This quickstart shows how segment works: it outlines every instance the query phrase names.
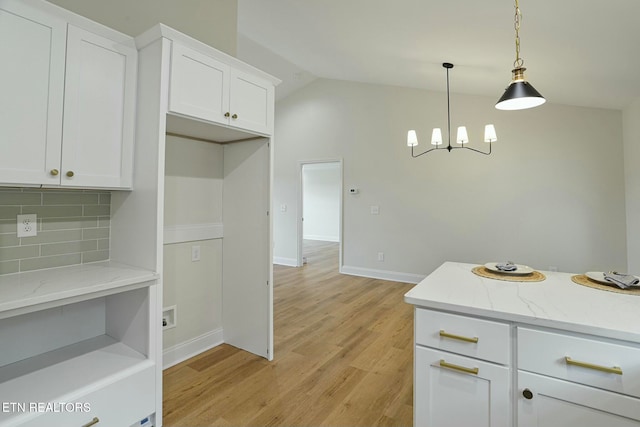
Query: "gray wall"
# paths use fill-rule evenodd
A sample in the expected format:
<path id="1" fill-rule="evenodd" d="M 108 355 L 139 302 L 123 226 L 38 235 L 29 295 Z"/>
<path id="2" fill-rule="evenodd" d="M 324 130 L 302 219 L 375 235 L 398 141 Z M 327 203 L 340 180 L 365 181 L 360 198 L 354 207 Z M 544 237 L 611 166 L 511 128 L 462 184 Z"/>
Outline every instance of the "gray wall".
<path id="1" fill-rule="evenodd" d="M 331 80 L 317 80 L 277 104 L 274 205 L 296 206 L 297 186 L 296 169 L 299 161 L 342 157 L 344 161 L 344 188 L 357 187 L 361 192 L 355 195 L 344 194 L 343 252 L 344 264 L 343 271 L 380 276 L 379 272 L 396 273 L 399 279 L 412 280 L 428 274 L 446 260 L 477 263 L 508 259 L 542 269 L 553 267 L 570 272 L 619 269 L 623 271 L 627 268 L 623 158 L 622 115 L 620 111 L 573 107 L 550 103 L 533 110 L 506 112 L 494 110 L 495 99 L 452 94 L 452 129 L 461 123 L 467 126 L 473 147 L 486 148 L 481 140 L 484 123 L 495 123 L 499 139 L 491 156 L 483 156 L 468 151 L 436 152 L 413 160 L 406 145 L 406 130 L 416 128 L 424 150 L 433 126 L 446 127 L 446 97 L 444 93 Z M 284 213 L 274 210 L 275 258 L 295 258 L 296 210 L 290 209 Z M 372 205 L 380 207 L 380 215 L 369 214 Z M 385 261 L 377 261 L 377 252 L 385 252 Z"/>
<path id="2" fill-rule="evenodd" d="M 640 99 L 638 99 L 624 111 L 624 153 L 625 161 L 624 165 L 625 177 L 626 203 L 627 227 L 628 263 L 628 271 L 633 274 L 640 275 L 640 177 L 637 175 L 640 168 Z"/>
<path id="3" fill-rule="evenodd" d="M 209 239 L 165 244 L 164 248 L 163 307 L 177 305 L 178 321 L 175 328 L 165 330 L 163 345 L 165 350 L 221 329 L 222 325 L 222 239 Z M 175 227 L 222 223 L 223 170 L 223 149 L 222 145 L 192 140 L 168 135 L 166 141 L 164 227 Z M 191 258 L 193 246 L 199 246 L 201 259 L 193 262 Z"/>
<path id="4" fill-rule="evenodd" d="M 124 33 L 135 37 L 158 23 L 163 23 L 194 38 L 225 52 L 235 57 L 237 42 L 237 0 L 209 0 L 205 1 L 197 0 L 87 0 L 49 0 L 50 2 Z"/>

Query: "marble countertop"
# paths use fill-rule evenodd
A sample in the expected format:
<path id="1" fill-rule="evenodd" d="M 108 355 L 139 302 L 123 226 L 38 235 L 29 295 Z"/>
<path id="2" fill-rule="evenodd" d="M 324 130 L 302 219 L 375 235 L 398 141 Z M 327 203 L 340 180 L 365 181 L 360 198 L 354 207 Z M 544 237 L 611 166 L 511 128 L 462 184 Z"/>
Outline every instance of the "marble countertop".
<path id="1" fill-rule="evenodd" d="M 148 285 L 159 277 L 157 273 L 150 271 L 112 262 L 92 263 L 0 276 L 0 319 L 38 310 L 111 294 Z"/>
<path id="2" fill-rule="evenodd" d="M 640 343 L 640 296 L 615 293 L 579 285 L 571 281 L 572 273 L 542 271 L 547 280 L 539 282 L 509 282 L 480 277 L 471 271 L 477 264 L 446 262 L 408 292 L 405 296 L 405 301 L 416 306 L 460 313 L 507 321 L 560 329 L 581 333 L 591 334 Z"/>

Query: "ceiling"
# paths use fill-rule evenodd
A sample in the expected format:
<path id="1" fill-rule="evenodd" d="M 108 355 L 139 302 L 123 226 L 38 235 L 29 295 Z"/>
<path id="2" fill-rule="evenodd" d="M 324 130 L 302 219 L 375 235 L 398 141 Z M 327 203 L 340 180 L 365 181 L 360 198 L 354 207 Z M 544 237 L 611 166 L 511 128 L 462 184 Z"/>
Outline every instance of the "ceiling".
<path id="1" fill-rule="evenodd" d="M 284 82 L 278 89 L 278 98 L 282 98 L 317 77 L 445 91 L 443 62 L 452 62 L 455 66 L 450 75 L 452 92 L 491 96 L 497 101 L 510 81 L 515 55 L 514 3 L 510 0 L 238 0 L 238 57 L 281 78 Z M 633 100 L 640 97 L 640 58 L 638 46 L 640 35 L 635 22 L 640 14 L 640 0 L 520 0 L 522 19 L 520 31 L 521 55 L 525 62 L 527 80 L 551 103 L 614 109 L 623 109 Z"/>

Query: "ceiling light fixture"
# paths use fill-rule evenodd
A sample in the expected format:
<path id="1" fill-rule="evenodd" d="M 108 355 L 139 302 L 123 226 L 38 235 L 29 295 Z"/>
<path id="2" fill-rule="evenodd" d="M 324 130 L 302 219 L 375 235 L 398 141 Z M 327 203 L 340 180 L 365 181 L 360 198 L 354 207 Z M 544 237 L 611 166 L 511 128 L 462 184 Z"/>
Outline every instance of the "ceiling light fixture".
<path id="1" fill-rule="evenodd" d="M 497 141 L 496 131 L 493 124 L 487 124 L 485 127 L 484 141 L 489 143 L 489 151 L 485 152 L 467 146 L 469 139 L 465 125 L 457 127 L 457 133 L 456 142 L 461 146 L 451 146 L 451 127 L 450 104 L 449 75 L 449 70 L 453 68 L 453 64 L 444 62 L 442 65 L 446 70 L 447 82 L 447 131 L 448 143 L 447 147 L 440 147 L 443 143 L 442 132 L 440 128 L 434 128 L 432 132 L 431 144 L 436 146 L 419 154 L 415 154 L 414 149 L 418 144 L 417 134 L 415 130 L 409 130 L 407 136 L 407 144 L 411 149 L 411 154 L 413 158 L 418 157 L 435 150 L 441 149 L 445 149 L 450 152 L 454 149 L 468 149 L 483 154 L 487 155 L 491 154 L 491 143 Z"/>
<path id="2" fill-rule="evenodd" d="M 523 67 L 524 61 L 520 56 L 520 40 L 519 33 L 522 16 L 519 6 L 518 0 L 515 0 L 515 17 L 514 21 L 515 34 L 516 58 L 512 72 L 512 81 L 494 107 L 501 110 L 518 110 L 536 107 L 546 102 L 545 98 L 529 83 L 525 80 L 524 71 L 527 69 Z"/>

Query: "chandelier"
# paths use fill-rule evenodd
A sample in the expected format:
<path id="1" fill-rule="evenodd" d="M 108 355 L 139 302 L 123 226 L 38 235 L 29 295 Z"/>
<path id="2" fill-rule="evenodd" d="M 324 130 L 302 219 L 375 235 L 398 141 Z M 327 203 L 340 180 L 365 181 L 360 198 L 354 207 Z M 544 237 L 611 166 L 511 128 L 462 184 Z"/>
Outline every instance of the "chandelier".
<path id="1" fill-rule="evenodd" d="M 417 134 L 415 130 L 409 130 L 407 136 L 407 144 L 411 149 L 411 155 L 415 158 L 436 150 L 447 150 L 450 152 L 455 149 L 467 149 L 478 153 L 487 155 L 491 154 L 491 143 L 497 141 L 496 131 L 493 124 L 486 124 L 484 134 L 484 141 L 489 144 L 489 149 L 487 152 L 475 149 L 468 146 L 469 140 L 467 130 L 465 126 L 458 126 L 457 131 L 456 142 L 458 146 L 451 146 L 451 127 L 450 104 L 449 70 L 455 67 L 450 63 L 446 62 L 441 65 L 446 69 L 447 93 L 447 141 L 448 145 L 442 148 L 443 142 L 442 132 L 441 128 L 434 128 L 432 132 L 431 143 L 434 147 L 423 152 L 416 154 L 414 149 L 418 144 Z"/>

